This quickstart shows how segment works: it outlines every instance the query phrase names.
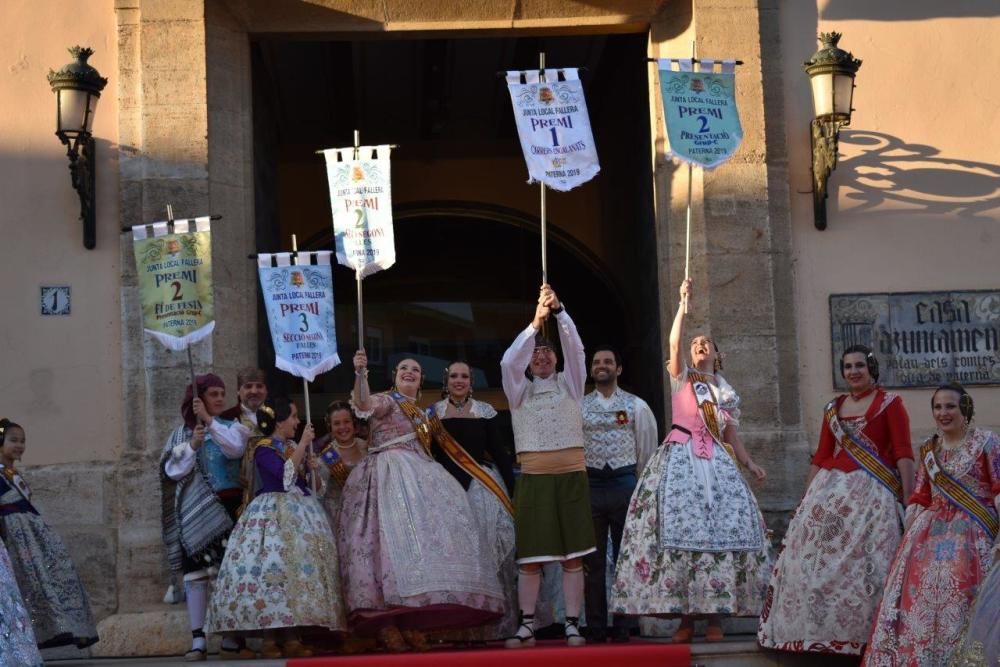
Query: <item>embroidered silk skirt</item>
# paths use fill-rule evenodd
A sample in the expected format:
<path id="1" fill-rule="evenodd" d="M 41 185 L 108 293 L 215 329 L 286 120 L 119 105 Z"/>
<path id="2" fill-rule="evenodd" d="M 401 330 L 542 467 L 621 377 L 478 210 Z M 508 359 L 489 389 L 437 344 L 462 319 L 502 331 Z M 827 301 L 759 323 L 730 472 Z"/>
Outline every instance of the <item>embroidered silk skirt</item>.
<path id="1" fill-rule="evenodd" d="M 891 562 L 900 541 L 901 529 L 895 496 L 862 469 L 847 473 L 837 470 L 821 469 L 813 480 L 790 523 L 783 544 L 783 550 L 772 573 L 758 632 L 758 640 L 762 647 L 801 652 L 820 652 L 859 655 L 869 635 Z"/>
<path id="2" fill-rule="evenodd" d="M 25 512 L 8 514 L 0 518 L 0 533 L 9 555 L 14 574 L 31 618 L 37 643 L 42 648 L 71 645 L 83 648 L 98 642 L 98 638 L 87 595 L 75 567 L 61 538 L 44 521 L 39 515 Z"/>
<path id="3" fill-rule="evenodd" d="M 295 627 L 317 627 L 335 631 L 346 630 L 337 549 L 327 516 L 315 497 L 303 495 L 296 490 L 286 493 L 262 493 L 247 506 L 231 534 L 209 605 L 206 632 L 257 632 L 271 629 Z"/>
<path id="4" fill-rule="evenodd" d="M 515 555 L 515 533 L 513 517 L 494 494 L 476 480 L 472 480 L 466 493 L 481 543 L 485 545 L 487 555 L 494 567 L 504 596 L 504 615 L 499 621 L 488 623 L 480 627 L 440 632 L 434 637 L 455 641 L 487 641 L 511 636 L 516 632 L 519 608 L 518 604 Z M 482 464 L 501 488 L 505 488 L 503 480 L 492 464 Z"/>
<path id="5" fill-rule="evenodd" d="M 956 650 L 975 595 L 992 563 L 992 539 L 961 510 L 937 495 L 929 508 L 921 512 L 904 535 L 887 581 L 863 665 L 875 667 L 944 667 L 948 664 Z M 1000 609 L 993 607 L 994 624 Z"/>
<path id="6" fill-rule="evenodd" d="M 754 497 L 731 457 L 721 447 L 716 447 L 712 460 L 695 457 L 689 445 L 669 442 L 656 451 L 644 469 L 630 502 L 609 607 L 614 614 L 665 616 L 685 614 L 727 614 L 752 617 L 760 612 L 771 558 L 763 519 Z"/>
<path id="7" fill-rule="evenodd" d="M 1000 663 L 1000 587 L 1000 562 L 994 557 L 994 563 L 987 578 L 979 588 L 961 640 L 949 667 L 986 667 Z"/>
<path id="8" fill-rule="evenodd" d="M 40 667 L 43 663 L 36 645 L 36 641 L 28 611 L 25 606 L 12 570 L 6 549 L 0 543 L 0 664 L 5 665 L 31 667 Z"/>
<path id="9" fill-rule="evenodd" d="M 403 629 L 432 630 L 477 626 L 499 619 L 506 609 L 504 595 L 499 582 L 492 547 L 482 542 L 465 490 L 442 466 L 426 455 L 415 440 L 385 450 L 369 453 L 347 479 L 343 494 L 338 535 L 344 588 L 352 626 L 360 634 L 371 634 L 391 623 Z"/>

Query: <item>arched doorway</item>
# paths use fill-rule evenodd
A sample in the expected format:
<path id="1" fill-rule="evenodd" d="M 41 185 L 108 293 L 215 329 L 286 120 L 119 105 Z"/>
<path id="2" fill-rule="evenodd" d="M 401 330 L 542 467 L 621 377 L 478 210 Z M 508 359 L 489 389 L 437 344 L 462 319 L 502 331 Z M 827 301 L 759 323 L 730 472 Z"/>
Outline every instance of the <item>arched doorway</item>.
<path id="1" fill-rule="evenodd" d="M 528 186 L 506 88 L 496 71 L 533 66 L 541 49 L 553 63 L 586 66 L 586 96 L 602 169 L 595 180 L 569 192 L 549 196 L 549 279 L 565 301 L 587 346 L 605 342 L 621 349 L 626 364 L 621 384 L 646 399 L 659 417 L 663 412 L 663 394 L 657 252 L 649 143 L 647 34 L 492 36 L 468 33 L 454 36 L 302 41 L 271 35 L 253 41 L 255 206 L 258 250 L 288 248 L 290 234 L 297 234 L 301 247 L 332 248 L 329 200 L 324 165 L 316 149 L 344 145 L 356 127 L 363 143 L 399 143 L 392 156 L 392 191 L 398 264 L 365 280 L 366 332 L 375 388 L 388 386 L 387 368 L 404 353 L 424 360 L 430 398 L 445 362 L 465 356 L 477 370 L 478 390 L 502 407 L 506 402 L 500 391 L 499 358 L 517 333 L 529 323 L 540 280 L 538 186 Z M 339 267 L 335 275 L 339 343 L 343 366 L 321 377 L 312 393 L 314 413 L 327 397 L 344 398 L 353 382 L 349 362 L 357 341 L 353 272 Z M 262 367 L 274 367 L 263 315 L 258 349 Z M 302 384 L 277 372 L 276 391 L 299 392 Z"/>

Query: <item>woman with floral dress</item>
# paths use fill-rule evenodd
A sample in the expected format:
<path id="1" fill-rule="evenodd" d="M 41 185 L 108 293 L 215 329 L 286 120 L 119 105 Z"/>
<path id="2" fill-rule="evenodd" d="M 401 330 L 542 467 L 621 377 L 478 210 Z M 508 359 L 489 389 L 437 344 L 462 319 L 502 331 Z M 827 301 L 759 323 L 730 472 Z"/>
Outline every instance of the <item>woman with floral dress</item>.
<path id="1" fill-rule="evenodd" d="M 681 349 L 685 304 L 691 293 L 688 279 L 681 286 L 681 301 L 671 330 L 668 368 L 671 383 L 673 424 L 670 433 L 644 469 L 630 503 L 612 592 L 611 609 L 619 614 L 679 617 L 681 622 L 673 637 L 675 642 L 691 641 L 694 615 L 708 615 L 707 640 L 722 640 L 721 618 L 726 615 L 751 616 L 759 614 L 771 558 L 766 529 L 755 498 L 737 466 L 739 461 L 760 481 L 766 473 L 751 460 L 737 434 L 739 397 L 719 373 L 722 361 L 713 340 L 701 335 L 693 339 L 690 346 L 691 368 L 684 365 Z"/>
<path id="2" fill-rule="evenodd" d="M 231 534 L 209 607 L 207 626 L 210 632 L 264 635 L 263 657 L 309 657 L 313 652 L 302 644 L 300 630 L 306 628 L 320 628 L 332 631 L 346 631 L 336 542 L 325 512 L 309 489 L 302 471 L 313 437 L 312 425 L 306 424 L 299 443 L 292 442 L 299 423 L 296 405 L 287 399 L 276 399 L 273 409 L 265 405 L 257 414 L 257 425 L 266 436 L 250 442 L 244 457 L 242 477 L 246 485 L 244 505 L 238 522 Z"/>
<path id="3" fill-rule="evenodd" d="M 870 348 L 850 345 L 842 354 L 841 371 L 850 391 L 827 403 L 818 446 L 806 484 L 806 492 L 791 520 L 768 587 L 757 638 L 762 647 L 797 652 L 816 652 L 860 655 L 868 637 L 890 565 L 902 535 L 902 502 L 912 487 L 913 458 L 908 415 L 900 397 L 877 386 L 878 364 Z"/>
<path id="4" fill-rule="evenodd" d="M 17 665 L 25 667 L 41 667 L 43 663 L 37 646 L 30 618 L 18 588 L 7 552 L 0 541 L 0 665 Z"/>
<path id="5" fill-rule="evenodd" d="M 1000 496 L 1000 440 L 995 433 L 970 426 L 974 413 L 973 399 L 960 384 L 943 385 L 932 396 L 932 411 L 939 432 L 922 445 L 915 489 L 906 511 L 906 531 L 891 568 L 863 665 L 874 667 L 945 667 L 956 650 L 977 591 L 990 569 L 997 537 Z"/>
<path id="6" fill-rule="evenodd" d="M 0 537 L 5 545 L 16 578 L 34 627 L 34 634 L 40 648 L 73 645 L 81 649 L 99 641 L 87 595 L 71 558 L 60 536 L 51 529 L 31 502 L 32 492 L 25 479 L 15 467 L 15 462 L 21 459 L 26 447 L 24 428 L 6 418 L 0 421 Z"/>

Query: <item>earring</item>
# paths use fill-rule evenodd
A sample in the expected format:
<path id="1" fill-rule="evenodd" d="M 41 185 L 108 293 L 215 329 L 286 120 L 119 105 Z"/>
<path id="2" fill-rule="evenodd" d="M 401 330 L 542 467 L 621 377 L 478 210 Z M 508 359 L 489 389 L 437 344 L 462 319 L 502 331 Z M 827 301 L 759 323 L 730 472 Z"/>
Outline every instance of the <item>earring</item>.
<path id="1" fill-rule="evenodd" d="M 717 356 L 713 363 L 713 369 L 716 373 L 723 369 L 722 368 L 722 364 L 721 360 Z"/>

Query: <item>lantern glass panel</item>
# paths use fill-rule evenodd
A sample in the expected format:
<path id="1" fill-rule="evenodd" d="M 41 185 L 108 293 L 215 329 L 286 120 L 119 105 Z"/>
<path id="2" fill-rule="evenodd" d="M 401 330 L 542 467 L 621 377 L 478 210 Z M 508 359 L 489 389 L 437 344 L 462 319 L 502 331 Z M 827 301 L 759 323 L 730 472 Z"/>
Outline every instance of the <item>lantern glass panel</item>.
<path id="1" fill-rule="evenodd" d="M 57 91 L 58 99 L 58 131 L 73 134 L 88 129 L 85 125 L 87 117 L 88 92 L 70 88 L 64 88 Z"/>
<path id="2" fill-rule="evenodd" d="M 834 113 L 848 120 L 851 114 L 854 77 L 843 73 L 839 73 L 834 76 L 833 84 L 834 88 L 834 102 L 835 104 Z"/>
<path id="3" fill-rule="evenodd" d="M 822 73 L 811 76 L 812 95 L 814 108 L 814 115 L 818 118 L 829 116 L 833 113 L 833 77 L 832 73 Z"/>
<path id="4" fill-rule="evenodd" d="M 97 104 L 99 99 L 99 95 L 94 93 L 88 93 L 88 110 L 86 118 L 86 125 L 85 130 L 88 134 L 92 134 L 92 127 Z"/>

